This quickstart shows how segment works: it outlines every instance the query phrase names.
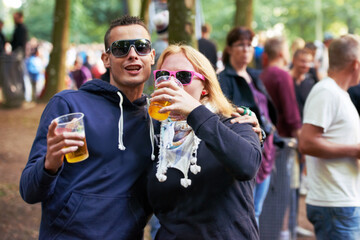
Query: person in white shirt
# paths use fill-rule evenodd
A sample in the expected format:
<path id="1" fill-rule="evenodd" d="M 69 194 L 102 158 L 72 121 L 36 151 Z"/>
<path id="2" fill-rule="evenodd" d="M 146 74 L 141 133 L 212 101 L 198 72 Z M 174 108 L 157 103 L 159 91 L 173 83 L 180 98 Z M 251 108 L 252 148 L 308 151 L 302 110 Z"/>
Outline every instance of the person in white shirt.
<path id="1" fill-rule="evenodd" d="M 306 198 L 307 210 L 307 217 L 314 226 L 317 239 L 344 239 L 351 240 L 360 239 L 360 120 L 356 108 L 352 103 L 347 90 L 352 86 L 359 84 L 360 78 L 360 37 L 348 34 L 332 41 L 329 50 L 329 64 L 328 77 L 317 83 L 312 89 L 305 103 L 303 125 L 299 138 L 299 147 L 301 152 L 306 155 L 306 161 L 309 184 L 309 191 Z"/>

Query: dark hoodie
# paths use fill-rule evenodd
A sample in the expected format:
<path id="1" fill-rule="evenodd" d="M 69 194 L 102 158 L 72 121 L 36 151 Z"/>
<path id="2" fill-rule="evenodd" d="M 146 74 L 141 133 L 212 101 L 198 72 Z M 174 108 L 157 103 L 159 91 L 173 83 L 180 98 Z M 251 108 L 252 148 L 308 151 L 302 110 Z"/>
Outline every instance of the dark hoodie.
<path id="1" fill-rule="evenodd" d="M 42 115 L 36 137 L 31 150 L 28 162 L 22 174 L 20 182 L 20 193 L 24 200 L 29 203 L 42 202 L 42 216 L 39 239 L 142 239 L 144 227 L 149 216 L 150 212 L 146 195 L 146 170 L 151 163 L 151 143 L 149 133 L 149 119 L 146 110 L 146 97 L 144 96 L 132 103 L 115 87 L 106 82 L 99 80 L 93 80 L 84 84 L 78 91 L 68 90 L 56 94 L 47 105 Z M 89 152 L 89 158 L 79 163 L 64 163 L 56 175 L 50 175 L 44 171 L 44 162 L 47 146 L 46 139 L 48 127 L 53 119 L 61 115 L 73 112 L 84 112 L 84 119 L 86 139 Z"/>

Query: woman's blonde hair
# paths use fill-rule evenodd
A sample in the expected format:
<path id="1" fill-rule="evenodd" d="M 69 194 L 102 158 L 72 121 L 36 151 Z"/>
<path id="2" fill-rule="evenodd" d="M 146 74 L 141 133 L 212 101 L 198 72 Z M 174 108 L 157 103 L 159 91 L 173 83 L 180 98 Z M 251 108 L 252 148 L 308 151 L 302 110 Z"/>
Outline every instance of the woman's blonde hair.
<path id="1" fill-rule="evenodd" d="M 230 117 L 232 113 L 236 111 L 234 106 L 230 103 L 224 95 L 222 91 L 215 72 L 214 69 L 208 59 L 201 53 L 190 46 L 184 45 L 170 45 L 164 50 L 158 60 L 157 65 L 157 69 L 160 69 L 166 57 L 174 54 L 183 53 L 193 66 L 196 72 L 202 74 L 205 78 L 205 89 L 207 90 L 208 94 L 200 99 L 200 102 L 205 105 L 206 104 L 210 104 L 211 107 L 215 109 L 215 113 L 220 114 L 226 117 Z"/>

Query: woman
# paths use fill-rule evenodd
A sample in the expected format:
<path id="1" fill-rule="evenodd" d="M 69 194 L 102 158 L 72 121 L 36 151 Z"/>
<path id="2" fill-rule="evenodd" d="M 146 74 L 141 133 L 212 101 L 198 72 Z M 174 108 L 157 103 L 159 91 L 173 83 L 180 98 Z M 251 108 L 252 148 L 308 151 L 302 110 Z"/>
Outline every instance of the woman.
<path id="1" fill-rule="evenodd" d="M 259 71 L 249 68 L 248 65 L 252 60 L 254 53 L 254 49 L 252 45 L 254 34 L 251 30 L 244 27 L 236 27 L 228 33 L 226 41 L 226 46 L 223 52 L 223 61 L 225 68 L 219 75 L 219 82 L 224 93 L 236 106 L 248 106 L 258 117 L 261 126 L 265 131 L 267 135 L 267 139 L 264 143 L 263 154 L 263 160 L 256 178 L 256 187 L 254 193 L 256 219 L 258 223 L 264 201 L 268 191 L 270 183 L 270 175 L 275 159 L 275 148 L 273 144 L 273 125 L 276 121 L 276 112 L 271 100 L 262 82 L 259 78 Z"/>
<path id="2" fill-rule="evenodd" d="M 201 53 L 189 46 L 171 45 L 161 55 L 158 62 L 158 71 L 154 72 L 156 78 L 162 75 L 173 75 L 184 84 L 183 89 L 170 81 L 162 83 L 152 95 L 151 101 L 170 101 L 172 105 L 162 108 L 161 112 L 171 111 L 171 115 L 183 116 L 184 121 L 163 121 L 161 125 L 159 155 L 157 160 L 149 174 L 148 189 L 148 195 L 155 214 L 160 221 L 161 226 L 155 239 L 259 239 L 254 213 L 253 194 L 254 178 L 261 162 L 261 152 L 260 143 L 257 135 L 250 124 L 230 124 L 230 116 L 235 110 L 224 96 L 217 80 L 215 72 L 210 63 Z"/>

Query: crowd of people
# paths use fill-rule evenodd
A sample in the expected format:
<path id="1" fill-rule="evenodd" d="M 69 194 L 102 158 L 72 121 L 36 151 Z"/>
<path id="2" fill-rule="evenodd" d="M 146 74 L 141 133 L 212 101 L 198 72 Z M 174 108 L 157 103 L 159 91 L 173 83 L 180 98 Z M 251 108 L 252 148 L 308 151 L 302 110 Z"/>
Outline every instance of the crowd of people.
<path id="1" fill-rule="evenodd" d="M 52 46 L 50 42 L 39 40 L 34 37 L 30 39 L 26 25 L 24 21 L 24 17 L 23 12 L 19 11 L 13 14 L 15 28 L 11 40 L 7 40 L 2 32 L 4 22 L 0 19 L 0 58 L 2 69 L 10 68 L 12 71 L 3 71 L 1 74 L 2 79 L 10 79 L 8 80 L 20 83 L 11 85 L 20 85 L 19 94 L 24 101 L 29 102 L 36 102 L 41 96 L 44 90 L 45 84 L 45 70 L 49 62 L 50 54 L 52 50 Z M 66 69 L 67 73 L 66 82 L 66 88 L 71 89 L 77 89 L 85 82 L 94 78 L 100 79 L 106 70 L 101 60 L 101 54 L 104 47 L 100 44 L 80 44 L 76 45 L 71 45 L 67 52 L 66 61 Z M 4 92 L 8 91 L 6 84 L 1 84 Z M 9 99 L 4 99 L 7 101 L 14 101 L 13 96 L 8 96 Z M 16 74 L 11 74 L 11 72 L 16 72 Z"/>
<path id="2" fill-rule="evenodd" d="M 168 12 L 157 14 L 155 26 L 161 42 L 152 44 L 149 30 L 138 17 L 124 16 L 111 22 L 104 38 L 104 47 L 96 46 L 90 51 L 79 46 L 69 49 L 68 58 L 72 66 L 68 71 L 68 90 L 56 94 L 47 105 L 43 113 L 30 155 L 20 180 L 20 194 L 27 203 L 42 203 L 42 215 L 39 239 L 142 239 L 145 226 L 152 215 L 153 239 L 295 239 L 298 228 L 297 219 L 300 188 L 306 174 L 306 197 L 307 217 L 313 225 L 317 239 L 360 239 L 360 121 L 359 117 L 360 61 L 360 38 L 350 34 L 336 38 L 327 34 L 323 43 L 307 43 L 299 38 L 292 45 L 290 54 L 288 41 L 282 35 L 266 39 L 257 51 L 252 44 L 256 34 L 247 27 L 235 27 L 228 32 L 220 65 L 216 56 L 216 45 L 209 39 L 210 25 L 204 25 L 198 50 L 186 45 L 171 45 L 167 42 Z M 33 40 L 31 50 L 24 62 L 33 89 L 38 89 L 36 83 L 44 81 L 45 64 L 41 57 L 42 45 Z M 57 133 L 55 117 L 72 112 L 81 112 L 85 114 L 86 143 L 84 135 L 70 132 Z M 151 101 L 166 101 L 172 104 L 162 108 L 159 112 L 170 112 L 170 118 L 160 122 L 150 118 L 147 108 Z M 165 75 L 172 76 L 181 82 L 183 89 L 169 81 L 160 84 L 150 96 L 143 93 L 147 81 Z M 76 164 L 67 162 L 64 155 L 75 151 L 84 144 L 88 146 L 89 158 Z M 21 20 L 19 31 L 26 31 Z M 32 92 L 32 99 L 38 97 L 37 92 Z"/>

